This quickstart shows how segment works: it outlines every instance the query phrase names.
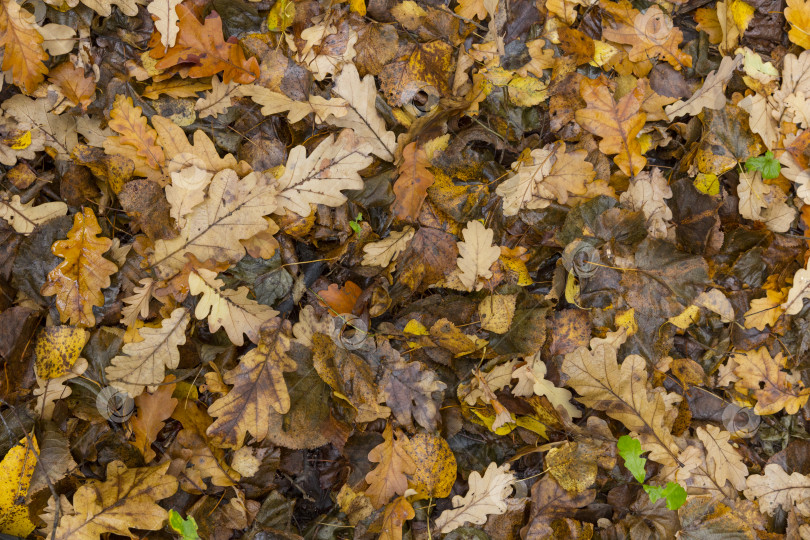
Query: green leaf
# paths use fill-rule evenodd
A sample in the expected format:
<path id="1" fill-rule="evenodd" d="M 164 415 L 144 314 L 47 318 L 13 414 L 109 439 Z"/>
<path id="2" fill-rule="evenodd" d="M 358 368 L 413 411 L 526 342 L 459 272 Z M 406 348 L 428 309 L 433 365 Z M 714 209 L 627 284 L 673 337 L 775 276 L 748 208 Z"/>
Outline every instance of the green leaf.
<path id="1" fill-rule="evenodd" d="M 169 524 L 173 530 L 180 534 L 183 540 L 197 540 L 200 538 L 197 533 L 198 525 L 193 517 L 189 517 L 184 520 L 179 513 L 172 509 L 173 510 L 169 510 Z"/>
<path id="2" fill-rule="evenodd" d="M 356 234 L 360 234 L 361 228 L 362 227 L 358 224 L 362 221 L 363 217 L 362 213 L 358 213 L 357 217 L 353 220 L 349 222 L 349 224 L 352 229 Z"/>
<path id="3" fill-rule="evenodd" d="M 619 454 L 625 461 L 625 466 L 633 475 L 636 480 L 643 484 L 646 477 L 645 465 L 647 460 L 641 457 L 642 450 L 640 441 L 630 436 L 624 435 L 618 439 L 617 446 Z"/>
<path id="4" fill-rule="evenodd" d="M 748 171 L 756 170 L 761 172 L 763 178 L 768 179 L 776 178 L 780 174 L 781 166 L 780 162 L 774 158 L 774 154 L 770 151 L 767 151 L 765 155 L 748 159 L 745 164 L 747 172 Z"/>
<path id="5" fill-rule="evenodd" d="M 671 510 L 677 510 L 685 503 L 687 496 L 685 489 L 677 483 L 669 481 L 665 487 L 658 486 L 642 485 L 645 491 L 653 504 L 662 498 L 666 498 L 666 507 Z"/>

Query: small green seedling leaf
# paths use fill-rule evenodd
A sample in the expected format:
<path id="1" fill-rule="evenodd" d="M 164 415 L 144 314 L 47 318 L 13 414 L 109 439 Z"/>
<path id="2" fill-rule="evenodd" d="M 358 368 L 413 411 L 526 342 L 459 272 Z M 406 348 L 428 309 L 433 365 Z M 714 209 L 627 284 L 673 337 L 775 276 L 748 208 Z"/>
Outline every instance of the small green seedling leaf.
<path id="1" fill-rule="evenodd" d="M 774 179 L 780 174 L 781 166 L 780 162 L 774 158 L 774 154 L 770 151 L 767 151 L 764 156 L 749 158 L 745 163 L 747 172 L 748 171 L 756 170 L 761 172 L 763 178 L 768 179 Z"/>
<path id="2" fill-rule="evenodd" d="M 197 533 L 198 525 L 193 517 L 189 517 L 184 520 L 179 513 L 172 509 L 173 510 L 169 510 L 169 524 L 174 531 L 181 535 L 183 540 L 197 540 L 200 538 Z"/>
<path id="3" fill-rule="evenodd" d="M 665 487 L 658 486 L 642 485 L 645 491 L 653 504 L 662 498 L 666 498 L 666 507 L 671 510 L 676 510 L 682 506 L 686 500 L 687 494 L 684 488 L 677 483 L 669 481 Z"/>
<path id="4" fill-rule="evenodd" d="M 642 453 L 640 441 L 630 436 L 624 435 L 618 439 L 617 446 L 619 454 L 625 461 L 625 466 L 633 475 L 636 480 L 643 484 L 646 477 L 645 465 L 647 460 L 639 455 Z"/>
<path id="5" fill-rule="evenodd" d="M 362 213 L 358 213 L 357 217 L 353 220 L 349 222 L 349 224 L 352 229 L 356 234 L 360 234 L 361 228 L 360 224 L 358 223 L 362 222 L 363 218 L 363 217 Z"/>

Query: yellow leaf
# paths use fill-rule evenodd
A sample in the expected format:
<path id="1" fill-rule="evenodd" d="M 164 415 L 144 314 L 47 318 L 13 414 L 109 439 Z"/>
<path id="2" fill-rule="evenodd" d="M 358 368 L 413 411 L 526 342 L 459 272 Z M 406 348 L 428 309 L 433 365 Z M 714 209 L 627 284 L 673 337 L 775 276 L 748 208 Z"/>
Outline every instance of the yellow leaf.
<path id="1" fill-rule="evenodd" d="M 515 310 L 516 294 L 510 295 L 492 295 L 482 300 L 478 307 L 478 311 L 482 329 L 501 334 L 506 333 L 510 327 Z"/>
<path id="2" fill-rule="evenodd" d="M 295 1 L 291 0 L 278 0 L 273 6 L 267 18 L 268 30 L 275 32 L 284 32 L 292 24 L 296 11 Z"/>
<path id="3" fill-rule="evenodd" d="M 36 440 L 32 438 L 33 450 L 30 445 L 27 438 L 20 440 L 20 444 L 11 448 L 0 463 L 0 533 L 21 537 L 26 537 L 33 532 L 35 525 L 30 521 L 27 504 L 25 504 L 27 493 L 37 462 L 35 452 L 39 451 Z"/>
<path id="4" fill-rule="evenodd" d="M 639 329 L 635 316 L 635 308 L 631 308 L 627 310 L 619 313 L 615 316 L 615 323 L 618 328 L 626 328 L 628 337 L 634 335 Z"/>
<path id="5" fill-rule="evenodd" d="M 366 5 L 364 0 L 349 0 L 350 10 L 355 13 L 361 16 L 365 16 L 367 11 Z"/>
<path id="6" fill-rule="evenodd" d="M 701 192 L 708 195 L 715 196 L 719 194 L 719 181 L 717 175 L 710 173 L 698 173 L 693 183 L 694 187 Z"/>
<path id="7" fill-rule="evenodd" d="M 447 443 L 443 438 L 426 433 L 420 433 L 411 438 L 409 445 L 409 453 L 416 465 L 415 471 L 412 475 L 410 484 L 422 498 L 443 498 L 449 494 L 456 479 L 457 469 L 455 456 Z"/>
<path id="8" fill-rule="evenodd" d="M 806 0 L 787 0 L 787 6 L 784 11 L 784 15 L 791 27 L 788 36 L 792 42 L 806 49 L 810 49 L 810 1 Z"/>
<path id="9" fill-rule="evenodd" d="M 22 150 L 31 145 L 32 139 L 31 131 L 27 129 L 24 133 L 12 140 L 7 142 L 11 149 L 16 150 Z"/>
<path id="10" fill-rule="evenodd" d="M 698 306 L 690 305 L 679 315 L 669 318 L 668 322 L 681 329 L 684 330 L 694 323 L 698 320 L 700 311 Z"/>
<path id="11" fill-rule="evenodd" d="M 62 325 L 47 327 L 41 331 L 35 347 L 36 357 L 36 374 L 41 379 L 53 379 L 64 376 L 74 365 L 89 336 L 88 332 L 81 328 Z"/>

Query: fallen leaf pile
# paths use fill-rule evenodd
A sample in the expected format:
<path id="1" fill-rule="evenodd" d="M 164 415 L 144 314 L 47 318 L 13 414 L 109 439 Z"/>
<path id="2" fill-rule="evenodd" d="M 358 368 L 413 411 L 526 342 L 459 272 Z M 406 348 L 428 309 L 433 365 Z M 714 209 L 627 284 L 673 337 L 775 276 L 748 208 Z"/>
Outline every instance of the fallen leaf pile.
<path id="1" fill-rule="evenodd" d="M 0 363 L 0 536 L 77 540 L 116 538 L 373 540 L 499 540 L 731 538 L 810 539 L 810 83 L 810 2 L 754 0 L 509 0 L 0 0 Z"/>

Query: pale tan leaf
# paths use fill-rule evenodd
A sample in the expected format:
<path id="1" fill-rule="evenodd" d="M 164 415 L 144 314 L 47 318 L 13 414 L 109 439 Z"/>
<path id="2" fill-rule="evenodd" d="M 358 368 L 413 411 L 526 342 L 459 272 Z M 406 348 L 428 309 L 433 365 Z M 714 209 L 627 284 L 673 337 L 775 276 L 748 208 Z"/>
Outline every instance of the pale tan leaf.
<path id="1" fill-rule="evenodd" d="M 773 327 L 784 312 L 784 308 L 781 305 L 788 293 L 788 289 L 785 288 L 780 291 L 776 291 L 768 289 L 765 297 L 751 300 L 750 304 L 750 308 L 744 315 L 744 325 L 746 329 L 755 328 L 763 332 L 767 326 Z M 803 302 L 794 302 L 800 309 Z"/>
<path id="2" fill-rule="evenodd" d="M 796 414 L 800 408 L 804 406 L 810 397 L 810 388 L 805 388 L 800 378 L 790 376 L 784 371 L 785 361 L 781 352 L 772 358 L 766 347 L 762 347 L 758 349 L 735 354 L 734 358 L 738 365 L 734 370 L 735 374 L 741 379 L 735 383 L 737 387 L 751 391 L 757 400 L 754 410 L 757 415 L 766 415 L 778 413 L 783 409 L 789 414 Z"/>
<path id="3" fill-rule="evenodd" d="M 139 281 L 140 285 L 134 288 L 133 294 L 123 299 L 123 303 L 126 304 L 122 309 L 122 317 L 121 322 L 128 327 L 134 325 L 140 314 L 141 319 L 146 319 L 149 314 L 149 306 L 156 283 L 152 278 L 144 278 Z"/>
<path id="4" fill-rule="evenodd" d="M 394 133 L 387 130 L 384 120 L 376 110 L 377 91 L 373 75 L 367 75 L 361 80 L 355 65 L 347 64 L 337 78 L 334 90 L 336 94 L 347 102 L 348 109 L 343 117 L 330 116 L 326 121 L 340 127 L 351 128 L 360 140 L 363 148 L 386 161 L 393 161 L 396 142 Z"/>
<path id="5" fill-rule="evenodd" d="M 19 195 L 12 195 L 8 199 L 8 193 L 3 193 L 0 199 L 0 217 L 9 223 L 17 233 L 28 234 L 34 231 L 37 226 L 46 222 L 54 218 L 66 215 L 68 209 L 66 204 L 62 202 L 49 202 L 34 206 L 33 200 L 23 205 Z"/>
<path id="6" fill-rule="evenodd" d="M 401 231 L 391 231 L 385 239 L 379 241 L 366 244 L 363 248 L 364 256 L 361 264 L 365 266 L 379 266 L 385 268 L 405 249 L 415 233 L 412 227 L 407 226 Z"/>
<path id="7" fill-rule="evenodd" d="M 545 379 L 547 367 L 538 354 L 529 359 L 526 364 L 514 370 L 511 377 L 519 380 L 512 390 L 513 395 L 526 397 L 531 395 L 546 396 L 554 407 L 564 409 L 571 418 L 578 418 L 582 417 L 582 412 L 571 403 L 572 394 L 568 389 L 556 387 L 552 382 Z"/>
<path id="8" fill-rule="evenodd" d="M 234 82 L 224 83 L 215 75 L 211 80 L 212 86 L 211 90 L 207 92 L 203 98 L 198 99 L 195 105 L 195 109 L 199 118 L 205 118 L 211 116 L 215 118 L 220 114 L 224 114 L 232 104 L 232 99 L 241 96 L 241 86 Z"/>
<path id="9" fill-rule="evenodd" d="M 471 472 L 468 481 L 469 487 L 466 496 L 454 496 L 452 500 L 453 508 L 446 510 L 436 518 L 436 525 L 442 533 L 446 534 L 468 523 L 476 525 L 481 525 L 486 522 L 487 516 L 502 514 L 507 510 L 506 498 L 511 494 L 514 488 L 515 476 L 509 471 L 510 467 L 508 463 L 498 466 L 493 462 L 488 465 L 483 477 L 476 471 Z"/>
<path id="10" fill-rule="evenodd" d="M 166 198 L 171 207 L 170 215 L 181 229 L 186 225 L 185 216 L 192 212 L 194 208 L 205 200 L 206 190 L 214 175 L 210 172 L 193 164 L 176 172 L 171 173 L 172 183 L 165 187 Z"/>
<path id="11" fill-rule="evenodd" d="M 33 393 L 37 398 L 35 410 L 43 420 L 50 420 L 53 415 L 55 405 L 55 401 L 66 398 L 72 394 L 72 389 L 64 384 L 68 381 L 83 374 L 89 365 L 84 358 L 79 358 L 73 366 L 62 376 L 50 379 L 43 379 L 37 376 L 37 388 L 33 389 Z"/>
<path id="12" fill-rule="evenodd" d="M 763 183 L 760 173 L 756 171 L 750 172 L 741 172 L 739 176 L 739 182 L 737 190 L 739 198 L 739 208 L 740 214 L 743 218 L 758 221 L 762 221 L 762 209 L 766 207 L 770 199 L 771 190 L 776 188 Z"/>
<path id="13" fill-rule="evenodd" d="M 620 200 L 629 210 L 642 211 L 647 222 L 647 229 L 650 236 L 656 238 L 666 238 L 669 222 L 672 218 L 672 212 L 664 200 L 671 198 L 673 194 L 667 182 L 660 169 L 656 167 L 651 170 L 640 173 L 633 178 L 627 191 L 621 195 Z"/>
<path id="14" fill-rule="evenodd" d="M 228 289 L 223 289 L 224 282 L 216 277 L 217 273 L 203 268 L 198 268 L 189 275 L 189 290 L 192 295 L 202 294 L 195 310 L 195 317 L 200 320 L 208 319 L 209 328 L 212 333 L 224 328 L 231 342 L 238 346 L 244 343 L 243 334 L 247 335 L 250 340 L 256 343 L 259 337 L 259 330 L 263 323 L 276 316 L 278 312 L 269 307 L 247 298 L 248 288 L 243 286 L 236 290 Z"/>
<path id="15" fill-rule="evenodd" d="M 315 122 L 324 122 L 329 115 L 339 118 L 345 116 L 348 110 L 347 102 L 341 98 L 335 98 L 327 100 L 319 96 L 310 96 L 309 101 L 297 101 L 283 94 L 255 84 L 240 86 L 237 94 L 250 97 L 256 103 L 262 106 L 261 113 L 266 116 L 283 112 L 287 112 L 287 118 L 290 123 L 298 122 L 311 113 L 315 113 Z"/>
<path id="16" fill-rule="evenodd" d="M 720 486 L 724 486 L 728 480 L 736 490 L 744 490 L 746 484 L 745 479 L 748 474 L 748 469 L 739 454 L 729 442 L 731 434 L 713 425 L 707 425 L 706 428 L 698 427 L 695 433 L 705 447 L 707 455 L 707 465 L 712 476 Z"/>
<path id="17" fill-rule="evenodd" d="M 730 300 L 718 289 L 713 288 L 708 291 L 702 293 L 695 299 L 694 304 L 698 306 L 703 307 L 721 316 L 722 322 L 733 322 L 735 319 L 734 311 Z"/>
<path id="18" fill-rule="evenodd" d="M 802 268 L 797 271 L 793 277 L 793 282 L 791 287 L 787 294 L 787 298 L 781 307 L 786 315 L 794 315 L 799 313 L 802 309 L 804 305 L 803 300 L 810 297 L 810 269 Z"/>
<path id="19" fill-rule="evenodd" d="M 190 320 L 190 312 L 184 308 L 176 308 L 168 318 L 163 320 L 160 328 L 143 327 L 138 331 L 143 341 L 124 344 L 121 354 L 111 359 L 111 365 L 106 368 L 107 379 L 111 385 L 134 396 L 141 394 L 146 386 L 152 389 L 165 379 L 165 368 L 174 369 L 178 366 L 180 357 L 178 347 L 186 342 L 185 331 Z"/>
<path id="20" fill-rule="evenodd" d="M 147 11 L 153 16 L 155 20 L 154 24 L 161 37 L 161 42 L 166 50 L 175 45 L 179 29 L 177 25 L 180 19 L 175 9 L 183 0 L 152 0 L 147 7 Z"/>
<path id="21" fill-rule="evenodd" d="M 304 146 L 297 146 L 290 151 L 285 171 L 278 181 L 278 212 L 285 208 L 303 217 L 309 216 L 311 212 L 310 204 L 322 204 L 332 207 L 339 206 L 348 200 L 340 191 L 363 188 L 363 182 L 358 172 L 368 166 L 373 160 L 362 147 L 363 143 L 349 130 L 343 130 L 336 138 L 332 135 L 323 141 L 307 156 Z"/>
<path id="22" fill-rule="evenodd" d="M 492 277 L 491 266 L 500 257 L 500 247 L 492 245 L 494 233 L 491 229 L 486 228 L 481 222 L 476 220 L 467 223 L 466 227 L 462 230 L 464 241 L 458 243 L 459 257 L 456 262 L 461 272 L 458 277 L 468 291 L 483 289 L 486 280 Z"/>
<path id="23" fill-rule="evenodd" d="M 742 62 L 743 56 L 739 54 L 733 58 L 729 56 L 724 56 L 719 67 L 707 75 L 702 87 L 698 90 L 687 100 L 680 100 L 666 107 L 665 111 L 670 121 L 685 115 L 697 116 L 705 108 L 717 110 L 725 106 L 726 100 L 724 89 L 734 72 Z"/>
<path id="24" fill-rule="evenodd" d="M 762 512 L 772 516 L 780 506 L 787 513 L 795 506 L 799 513 L 804 516 L 810 516 L 810 477 L 795 472 L 790 475 L 778 464 L 771 463 L 765 466 L 764 475 L 752 475 L 748 477 L 744 494 L 749 499 L 757 502 Z"/>

